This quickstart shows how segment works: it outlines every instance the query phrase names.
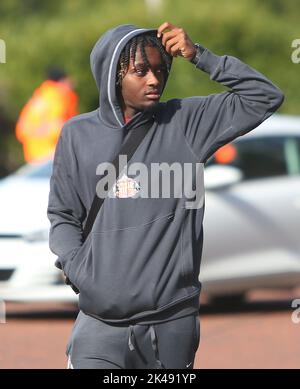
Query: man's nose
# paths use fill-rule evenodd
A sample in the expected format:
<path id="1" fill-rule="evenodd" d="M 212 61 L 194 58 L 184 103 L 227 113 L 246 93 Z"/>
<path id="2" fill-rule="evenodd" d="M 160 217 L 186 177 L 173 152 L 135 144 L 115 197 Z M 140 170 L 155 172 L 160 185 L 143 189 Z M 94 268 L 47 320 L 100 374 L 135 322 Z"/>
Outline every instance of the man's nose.
<path id="1" fill-rule="evenodd" d="M 147 76 L 148 76 L 147 79 L 147 85 L 152 85 L 156 86 L 159 85 L 160 82 L 158 78 L 152 70 L 149 70 Z"/>

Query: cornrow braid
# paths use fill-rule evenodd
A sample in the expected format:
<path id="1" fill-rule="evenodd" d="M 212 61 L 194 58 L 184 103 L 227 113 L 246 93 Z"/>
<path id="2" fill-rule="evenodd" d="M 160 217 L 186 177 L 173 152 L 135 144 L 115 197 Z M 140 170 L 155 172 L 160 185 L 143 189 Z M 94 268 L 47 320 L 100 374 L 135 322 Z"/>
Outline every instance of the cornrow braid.
<path id="1" fill-rule="evenodd" d="M 157 37 L 155 32 L 148 32 L 139 35 L 131 39 L 126 45 L 122 51 L 120 57 L 117 72 L 117 80 L 116 84 L 120 86 L 125 75 L 129 67 L 130 60 L 135 61 L 136 53 L 138 48 L 140 48 L 143 61 L 147 67 L 151 67 L 145 51 L 145 47 L 148 46 L 156 47 L 159 51 L 166 68 L 167 72 L 169 73 L 171 66 L 172 60 L 172 56 L 168 54 L 162 44 L 160 39 Z"/>

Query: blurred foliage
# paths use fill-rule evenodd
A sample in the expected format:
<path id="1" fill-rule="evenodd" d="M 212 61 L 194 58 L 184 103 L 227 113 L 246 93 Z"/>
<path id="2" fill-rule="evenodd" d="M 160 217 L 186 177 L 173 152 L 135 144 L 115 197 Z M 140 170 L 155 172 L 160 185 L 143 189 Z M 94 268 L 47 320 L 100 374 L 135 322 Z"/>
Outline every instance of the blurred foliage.
<path id="1" fill-rule="evenodd" d="M 117 0 L 0 0 L 0 38 L 6 41 L 6 64 L 0 64 L 0 176 L 11 170 L 23 162 L 22 149 L 14 138 L 14 125 L 21 109 L 34 90 L 45 79 L 45 71 L 49 65 L 61 66 L 71 75 L 80 98 L 80 113 L 95 109 L 98 104 L 98 92 L 90 71 L 89 58 L 90 52 L 98 37 L 108 29 L 119 24 L 130 23 L 145 27 L 156 27 L 167 20 L 185 29 L 193 40 L 201 43 L 220 55 L 227 54 L 236 56 L 266 75 L 285 92 L 286 98 L 280 112 L 296 114 L 300 113 L 298 102 L 300 91 L 298 79 L 300 64 L 293 64 L 291 60 L 292 49 L 291 42 L 300 36 L 297 17 L 299 4 L 297 0 L 161 0 L 161 7 L 155 10 L 149 8 L 150 1 L 132 0 L 123 1 Z M 164 99 L 194 95 L 203 95 L 224 90 L 218 84 L 210 81 L 208 75 L 197 71 L 186 61 L 180 58 L 174 60 L 171 75 L 164 95 Z"/>

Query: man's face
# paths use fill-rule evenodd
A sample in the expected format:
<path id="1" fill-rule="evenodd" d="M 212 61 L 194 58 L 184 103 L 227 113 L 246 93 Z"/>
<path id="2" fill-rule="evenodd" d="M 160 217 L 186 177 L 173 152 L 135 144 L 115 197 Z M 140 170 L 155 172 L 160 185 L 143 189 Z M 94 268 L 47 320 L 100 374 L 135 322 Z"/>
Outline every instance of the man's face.
<path id="1" fill-rule="evenodd" d="M 122 81 L 121 92 L 124 115 L 128 117 L 132 116 L 137 112 L 152 107 L 158 103 L 166 80 L 166 68 L 159 51 L 157 48 L 150 46 L 146 46 L 145 51 L 150 65 L 149 69 L 143 61 L 140 49 L 138 47 L 136 54 L 135 63 L 131 59 L 127 72 Z"/>

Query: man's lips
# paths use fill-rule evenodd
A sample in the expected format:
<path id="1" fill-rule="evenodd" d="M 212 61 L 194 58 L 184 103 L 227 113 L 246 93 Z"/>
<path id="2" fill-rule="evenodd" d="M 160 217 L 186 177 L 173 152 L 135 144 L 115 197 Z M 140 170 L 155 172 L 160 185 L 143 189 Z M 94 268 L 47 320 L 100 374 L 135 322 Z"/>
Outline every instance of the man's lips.
<path id="1" fill-rule="evenodd" d="M 152 100 L 156 100 L 160 98 L 160 93 L 157 91 L 151 91 L 147 93 L 146 94 L 147 98 Z"/>

